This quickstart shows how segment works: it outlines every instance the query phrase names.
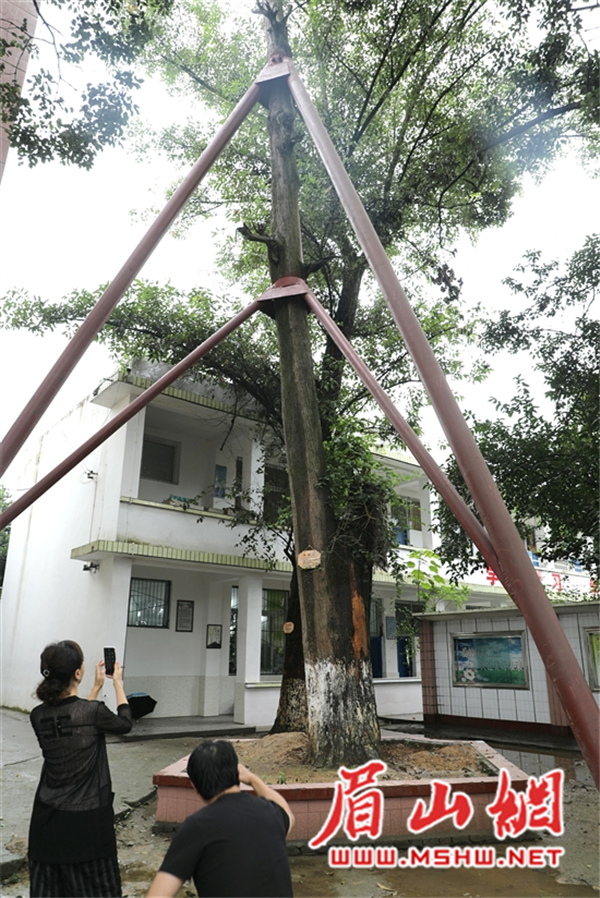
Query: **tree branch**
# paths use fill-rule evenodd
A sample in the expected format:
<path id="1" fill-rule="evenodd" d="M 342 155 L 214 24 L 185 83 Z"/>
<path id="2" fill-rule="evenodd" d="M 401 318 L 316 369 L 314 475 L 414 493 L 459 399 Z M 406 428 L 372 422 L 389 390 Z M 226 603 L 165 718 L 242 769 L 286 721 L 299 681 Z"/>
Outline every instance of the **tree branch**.
<path id="1" fill-rule="evenodd" d="M 554 108 L 546 111 L 533 119 L 514 128 L 508 132 L 487 143 L 487 149 L 491 149 L 497 146 L 507 143 L 514 138 L 524 133 L 538 125 L 550 119 L 559 117 L 571 111 L 579 109 L 583 106 L 582 101 L 574 101 L 563 106 Z"/>
<path id="2" fill-rule="evenodd" d="M 212 93 L 220 99 L 231 103 L 232 101 L 221 91 L 199 76 L 188 66 L 178 59 L 170 57 L 164 54 L 160 54 L 160 58 L 166 63 L 174 66 L 189 76 L 191 80 L 210 93 Z"/>
<path id="3" fill-rule="evenodd" d="M 243 238 L 248 241 L 261 243 L 267 246 L 270 251 L 276 254 L 280 251 L 281 248 L 279 242 L 274 238 L 264 233 L 252 231 L 247 224 L 244 223 L 241 227 L 237 228 L 237 232 L 240 233 Z"/>

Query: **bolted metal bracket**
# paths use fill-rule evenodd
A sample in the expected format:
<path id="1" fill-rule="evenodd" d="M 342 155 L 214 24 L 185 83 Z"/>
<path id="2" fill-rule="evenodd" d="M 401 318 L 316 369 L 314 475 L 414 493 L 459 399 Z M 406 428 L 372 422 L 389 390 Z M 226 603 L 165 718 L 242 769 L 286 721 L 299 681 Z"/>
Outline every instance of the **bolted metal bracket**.
<path id="1" fill-rule="evenodd" d="M 255 80 L 255 84 L 260 88 L 260 102 L 266 109 L 268 106 L 270 92 L 276 87 L 276 82 L 283 78 L 288 78 L 290 73 L 289 66 L 286 60 L 282 55 L 277 54 L 271 57 L 267 64 L 259 74 Z"/>
<path id="2" fill-rule="evenodd" d="M 277 280 L 260 296 L 256 299 L 260 304 L 260 310 L 274 319 L 274 304 L 276 300 L 286 298 L 297 296 L 304 296 L 310 291 L 305 281 L 301 278 L 293 276 L 288 276 Z"/>
<path id="3" fill-rule="evenodd" d="M 261 83 L 279 78 L 288 76 L 290 72 L 288 64 L 284 56 L 275 54 L 259 74 L 255 80 L 255 83 Z"/>
<path id="4" fill-rule="evenodd" d="M 259 302 L 294 296 L 304 296 L 309 290 L 308 286 L 302 278 L 290 276 L 281 278 L 274 282 L 270 288 L 257 298 Z"/>

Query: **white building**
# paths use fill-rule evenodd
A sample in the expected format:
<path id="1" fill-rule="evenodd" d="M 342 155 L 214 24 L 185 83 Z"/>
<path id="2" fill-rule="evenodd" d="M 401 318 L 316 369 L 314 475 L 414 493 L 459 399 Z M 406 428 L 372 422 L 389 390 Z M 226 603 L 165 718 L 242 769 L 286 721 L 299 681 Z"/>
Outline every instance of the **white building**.
<path id="1" fill-rule="evenodd" d="M 233 524 L 233 509 L 272 500 L 281 484 L 282 469 L 275 460 L 263 459 L 258 423 L 249 409 L 235 409 L 225 395 L 184 381 L 175 383 L 13 522 L 2 600 L 3 704 L 28 709 L 36 702 L 31 695 L 39 679 L 39 654 L 48 642 L 70 637 L 82 645 L 89 666 L 84 687 L 91 685 L 93 668 L 105 645 L 114 645 L 125 670 L 125 691 L 149 693 L 158 702 L 153 716 L 232 715 L 237 723 L 271 725 L 276 714 L 284 643 L 285 603 L 292 569 L 280 546 L 271 547 L 276 559 L 272 569 L 267 569 L 260 548 L 250 555 L 239 544 L 251 525 Z M 107 381 L 41 438 L 25 463 L 21 485 L 29 488 L 128 404 L 166 368 L 146 365 Z M 403 641 L 396 638 L 396 593 L 393 579 L 380 571 L 374 578 L 370 632 L 379 714 L 419 713 L 422 706 L 418 659 L 407 658 Z M 397 534 L 403 547 L 431 548 L 429 494 L 422 470 L 408 459 L 385 458 L 400 475 Z M 403 593 L 402 602 L 415 601 L 410 586 Z M 246 498 L 230 496 L 236 485 L 246 493 Z M 112 701 L 112 689 L 106 691 L 106 701 Z"/>

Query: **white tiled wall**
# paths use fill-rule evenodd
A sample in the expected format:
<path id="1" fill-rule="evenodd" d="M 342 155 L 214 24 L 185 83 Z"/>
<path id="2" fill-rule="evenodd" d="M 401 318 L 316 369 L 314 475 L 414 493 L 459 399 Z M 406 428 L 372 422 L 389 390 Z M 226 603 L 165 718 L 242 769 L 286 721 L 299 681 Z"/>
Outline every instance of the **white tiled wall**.
<path id="1" fill-rule="evenodd" d="M 446 715 L 519 721 L 546 724 L 551 723 L 545 666 L 521 615 L 513 615 L 471 615 L 467 618 L 453 618 L 434 621 L 434 641 L 438 703 L 438 713 Z M 529 684 L 528 689 L 461 687 L 452 685 L 452 635 L 459 633 L 482 633 L 487 632 L 501 633 L 512 632 L 524 632 Z M 577 611 L 559 611 L 559 619 L 576 657 L 589 681 L 588 662 L 585 645 L 585 628 L 598 626 L 599 620 L 598 610 L 594 607 L 589 613 Z M 600 693 L 595 692 L 596 699 L 600 702 Z"/>

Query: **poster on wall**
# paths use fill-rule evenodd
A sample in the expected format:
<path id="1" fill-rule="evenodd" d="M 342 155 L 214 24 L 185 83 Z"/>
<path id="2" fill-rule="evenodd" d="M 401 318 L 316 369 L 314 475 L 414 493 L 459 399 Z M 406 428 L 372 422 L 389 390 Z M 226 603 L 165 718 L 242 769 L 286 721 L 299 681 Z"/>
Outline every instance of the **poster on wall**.
<path id="1" fill-rule="evenodd" d="M 207 634 L 206 647 L 212 649 L 220 649 L 222 646 L 222 625 L 209 625 L 207 627 Z"/>
<path id="2" fill-rule="evenodd" d="M 397 638 L 397 630 L 396 617 L 386 616 L 385 619 L 385 625 L 386 639 L 393 640 Z"/>
<path id="3" fill-rule="evenodd" d="M 499 634 L 453 635 L 453 685 L 460 686 L 529 688 L 523 640 L 523 634 Z"/>
<path id="4" fill-rule="evenodd" d="M 179 600 L 177 603 L 176 630 L 178 632 L 193 632 L 194 601 Z"/>

